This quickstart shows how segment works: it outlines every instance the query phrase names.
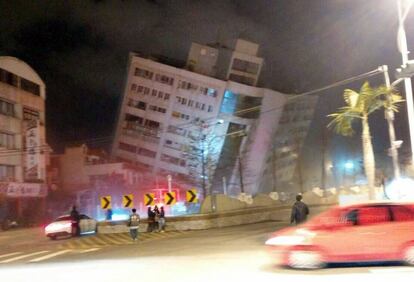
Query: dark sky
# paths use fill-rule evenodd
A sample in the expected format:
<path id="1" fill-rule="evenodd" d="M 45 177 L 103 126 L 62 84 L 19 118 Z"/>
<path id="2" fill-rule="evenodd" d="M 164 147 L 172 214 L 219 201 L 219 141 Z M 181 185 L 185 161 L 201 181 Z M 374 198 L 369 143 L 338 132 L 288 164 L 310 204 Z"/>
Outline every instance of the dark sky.
<path id="1" fill-rule="evenodd" d="M 133 50 L 148 53 L 156 53 L 185 60 L 192 41 L 208 43 L 240 37 L 260 43 L 260 56 L 264 57 L 265 63 L 260 85 L 286 93 L 299 93 L 317 88 L 373 69 L 382 64 L 388 64 L 392 70 L 399 65 L 401 60 L 396 46 L 397 12 L 395 0 L 209 0 L 122 0 L 33 1 L 21 0 L 0 0 L 0 55 L 16 56 L 30 64 L 45 81 L 47 88 L 47 111 L 48 141 L 53 146 L 61 145 L 70 140 L 112 136 L 119 97 L 123 90 L 128 52 Z M 318 116 L 313 133 L 317 135 L 326 122 L 325 116 L 341 105 L 342 87 L 324 93 L 317 108 Z M 414 16 L 411 12 L 406 22 L 409 50 L 414 37 Z M 404 115 L 396 134 L 404 131 Z M 381 126 L 375 134 L 384 135 L 380 139 L 387 138 Z M 349 86 L 358 88 L 362 82 Z"/>

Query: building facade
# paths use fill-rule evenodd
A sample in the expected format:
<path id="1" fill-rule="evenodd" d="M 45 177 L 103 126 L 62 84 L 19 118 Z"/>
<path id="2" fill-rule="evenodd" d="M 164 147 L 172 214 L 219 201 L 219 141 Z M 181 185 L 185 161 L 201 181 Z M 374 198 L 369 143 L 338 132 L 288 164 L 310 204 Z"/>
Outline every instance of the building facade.
<path id="1" fill-rule="evenodd" d="M 274 90 L 256 87 L 264 60 L 257 56 L 259 45 L 248 41 L 239 39 L 225 46 L 220 44 L 204 45 L 193 42 L 184 68 L 145 57 L 135 53 L 130 54 L 126 82 L 119 113 L 115 137 L 112 149 L 112 157 L 146 167 L 155 175 L 161 176 L 172 175 L 175 183 L 179 183 L 182 188 L 198 187 L 204 194 L 215 193 L 226 193 L 234 196 L 242 192 L 255 194 L 263 190 L 261 178 L 266 168 L 266 161 L 274 142 L 280 119 L 288 96 Z"/>
<path id="2" fill-rule="evenodd" d="M 46 168 L 48 160 L 49 148 L 46 142 L 45 115 L 45 103 L 46 95 L 45 84 L 39 76 L 28 64 L 14 57 L 0 57 L 0 186 L 0 197 L 3 197 L 3 217 L 14 218 L 21 217 L 27 209 L 32 209 L 32 213 L 37 212 L 42 213 L 44 209 L 44 200 L 47 194 L 47 188 L 45 184 L 46 176 Z"/>

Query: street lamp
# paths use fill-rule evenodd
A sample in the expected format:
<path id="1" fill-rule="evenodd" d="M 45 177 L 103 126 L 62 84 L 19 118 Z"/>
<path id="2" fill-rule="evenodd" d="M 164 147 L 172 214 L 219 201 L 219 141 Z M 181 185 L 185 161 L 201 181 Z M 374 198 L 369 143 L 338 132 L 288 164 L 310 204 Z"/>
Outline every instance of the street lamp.
<path id="1" fill-rule="evenodd" d="M 411 0 L 403 7 L 403 0 L 397 0 L 398 14 L 398 34 L 397 38 L 398 48 L 402 56 L 402 61 L 403 65 L 407 65 L 409 61 L 408 54 L 407 40 L 404 26 L 404 22 L 407 16 L 410 9 L 414 2 Z M 414 165 L 414 111 L 413 98 L 411 78 L 405 77 L 404 79 L 407 104 L 408 119 L 409 127 L 410 138 L 411 152 L 411 164 Z"/>

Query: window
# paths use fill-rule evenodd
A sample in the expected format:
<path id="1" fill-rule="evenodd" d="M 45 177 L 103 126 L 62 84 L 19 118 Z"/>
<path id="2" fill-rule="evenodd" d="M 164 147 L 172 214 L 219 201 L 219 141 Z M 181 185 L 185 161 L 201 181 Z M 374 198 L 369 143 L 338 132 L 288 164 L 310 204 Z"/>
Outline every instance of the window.
<path id="1" fill-rule="evenodd" d="M 259 64 L 252 62 L 247 61 L 235 58 L 233 61 L 232 68 L 232 69 L 252 74 L 258 74 Z"/>
<path id="2" fill-rule="evenodd" d="M 176 111 L 174 111 L 171 113 L 172 117 L 176 118 L 180 118 L 181 116 L 182 115 L 178 112 Z"/>
<path id="3" fill-rule="evenodd" d="M 0 68 L 0 81 L 16 87 L 18 86 L 18 76 L 6 70 Z"/>
<path id="4" fill-rule="evenodd" d="M 14 108 L 14 104 L 7 102 L 3 100 L 0 100 L 0 114 L 6 115 L 9 116 L 15 116 Z"/>
<path id="5" fill-rule="evenodd" d="M 359 209 L 358 213 L 358 217 L 357 224 L 362 225 L 368 225 L 382 223 L 387 222 L 390 220 L 388 207 L 384 206 L 374 206 L 372 207 L 364 207 Z"/>
<path id="6" fill-rule="evenodd" d="M 14 166 L 6 165 L 0 165 L 0 181 L 7 181 L 14 180 L 15 174 L 15 168 Z"/>
<path id="7" fill-rule="evenodd" d="M 255 79 L 250 77 L 239 75 L 232 73 L 231 73 L 229 77 L 229 80 L 240 83 L 252 86 L 255 82 Z"/>
<path id="8" fill-rule="evenodd" d="M 179 158 L 171 156 L 167 154 L 162 154 L 161 157 L 161 161 L 162 161 L 176 165 L 183 166 L 185 166 L 185 160 L 183 160 Z"/>
<path id="9" fill-rule="evenodd" d="M 212 88 L 208 88 L 208 96 L 215 97 L 217 97 L 217 90 Z"/>
<path id="10" fill-rule="evenodd" d="M 146 121 L 145 119 L 145 126 L 149 127 L 150 128 L 158 128 L 160 127 L 160 123 L 159 122 L 147 119 Z"/>
<path id="11" fill-rule="evenodd" d="M 187 99 L 186 98 L 182 98 L 181 104 L 184 105 L 188 104 L 187 103 Z"/>
<path id="12" fill-rule="evenodd" d="M 169 125 L 166 132 L 171 133 L 176 135 L 185 136 L 187 132 L 187 130 L 180 128 L 175 126 Z"/>
<path id="13" fill-rule="evenodd" d="M 144 88 L 143 86 L 139 85 L 137 89 L 137 93 L 142 93 Z"/>
<path id="14" fill-rule="evenodd" d="M 14 135 L 12 134 L 7 133 L 3 132 L 0 132 L 0 147 L 6 148 L 9 149 L 13 149 L 15 144 L 14 143 Z"/>
<path id="15" fill-rule="evenodd" d="M 143 69 L 139 68 L 135 68 L 135 70 L 134 75 L 137 76 L 142 77 L 146 79 L 152 79 L 153 75 L 153 72 Z"/>
<path id="16" fill-rule="evenodd" d="M 136 107 L 139 109 L 144 110 L 146 110 L 146 103 L 141 101 L 139 101 Z"/>
<path id="17" fill-rule="evenodd" d="M 213 106 L 209 105 L 208 108 L 208 112 L 213 112 Z"/>
<path id="18" fill-rule="evenodd" d="M 414 221 L 414 207 L 402 206 L 391 206 L 391 209 L 394 221 Z"/>
<path id="19" fill-rule="evenodd" d="M 144 95 L 148 95 L 150 92 L 150 88 L 146 87 L 144 87 Z"/>
<path id="20" fill-rule="evenodd" d="M 37 84 L 33 82 L 23 78 L 20 78 L 20 85 L 21 89 L 22 89 L 35 95 L 39 96 L 40 94 L 40 85 Z"/>
<path id="21" fill-rule="evenodd" d="M 194 103 L 194 101 L 193 100 L 189 100 L 188 102 L 188 106 L 191 107 L 193 107 Z"/>
<path id="22" fill-rule="evenodd" d="M 155 80 L 159 82 L 164 84 L 173 85 L 174 79 L 174 78 L 164 75 L 158 74 L 156 74 Z"/>
<path id="23" fill-rule="evenodd" d="M 133 145 L 121 142 L 119 144 L 119 149 L 130 152 L 135 153 L 136 153 L 137 149 L 137 147 Z"/>
<path id="24" fill-rule="evenodd" d="M 130 91 L 131 90 L 132 91 L 136 91 L 137 87 L 138 86 L 134 83 L 132 84 L 131 85 Z"/>
<path id="25" fill-rule="evenodd" d="M 169 93 L 165 93 L 164 98 L 164 100 L 169 100 L 170 96 L 170 94 Z"/>
<path id="26" fill-rule="evenodd" d="M 164 94 L 162 91 L 159 91 L 158 94 L 158 98 L 162 99 Z"/>
<path id="27" fill-rule="evenodd" d="M 37 111 L 26 108 L 23 108 L 23 120 L 36 120 L 40 119 L 40 113 Z"/>
<path id="28" fill-rule="evenodd" d="M 203 102 L 201 105 L 201 110 L 205 110 L 205 106 L 206 106 Z"/>
<path id="29" fill-rule="evenodd" d="M 184 146 L 182 144 L 171 140 L 166 139 L 168 140 L 165 140 L 165 144 L 164 145 L 165 147 L 177 150 L 182 150 L 180 149 Z"/>
<path id="30" fill-rule="evenodd" d="M 143 148 L 139 148 L 138 150 L 138 154 L 144 156 L 152 158 L 155 158 L 156 156 L 156 152 Z"/>
<path id="31" fill-rule="evenodd" d="M 158 90 L 154 89 L 152 91 L 152 96 L 156 97 L 157 95 L 157 91 Z"/>

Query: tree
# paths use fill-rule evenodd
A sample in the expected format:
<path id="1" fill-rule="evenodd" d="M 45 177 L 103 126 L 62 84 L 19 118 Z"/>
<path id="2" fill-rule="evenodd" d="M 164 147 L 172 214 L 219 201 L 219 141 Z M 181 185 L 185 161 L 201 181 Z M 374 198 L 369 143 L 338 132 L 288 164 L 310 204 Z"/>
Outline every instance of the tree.
<path id="1" fill-rule="evenodd" d="M 333 119 L 328 125 L 328 127 L 334 127 L 335 132 L 345 136 L 351 136 L 354 134 L 353 125 L 354 121 L 360 120 L 362 125 L 362 139 L 363 155 L 365 174 L 368 181 L 369 199 L 374 199 L 375 165 L 375 161 L 368 119 L 369 115 L 379 109 L 385 108 L 394 112 L 398 112 L 397 103 L 402 101 L 401 96 L 393 91 L 393 89 L 382 86 L 376 88 L 372 88 L 367 81 L 362 86 L 359 93 L 350 89 L 346 89 L 344 92 L 344 98 L 346 106 L 342 107 L 335 113 L 327 115 Z"/>

